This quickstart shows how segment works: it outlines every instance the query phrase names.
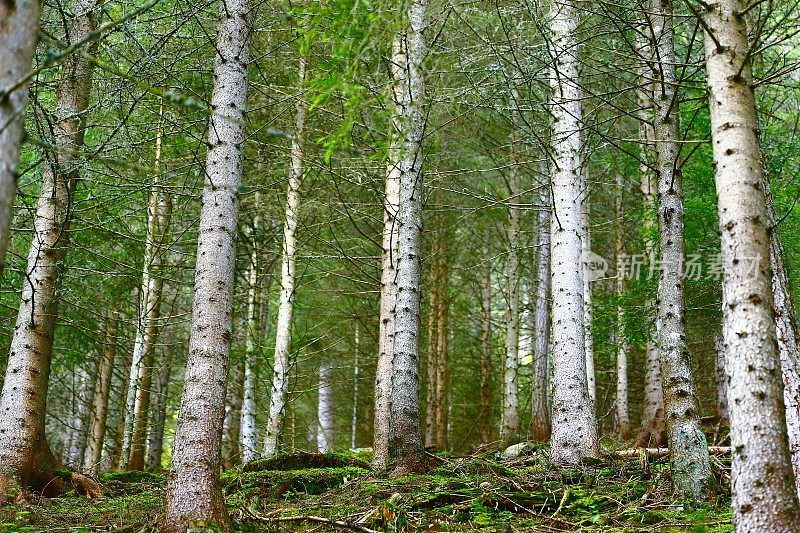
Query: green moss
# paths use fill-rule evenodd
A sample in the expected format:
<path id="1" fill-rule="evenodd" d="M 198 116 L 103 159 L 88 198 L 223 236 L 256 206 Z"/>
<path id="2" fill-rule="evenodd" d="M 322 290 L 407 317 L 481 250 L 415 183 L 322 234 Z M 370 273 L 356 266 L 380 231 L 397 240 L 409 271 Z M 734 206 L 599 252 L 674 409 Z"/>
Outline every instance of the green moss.
<path id="1" fill-rule="evenodd" d="M 258 459 L 242 466 L 241 471 L 246 472 L 283 470 L 297 470 L 311 468 L 329 468 L 356 467 L 364 469 L 370 469 L 370 463 L 361 455 L 349 452 L 332 452 L 321 454 L 296 450 L 291 452 L 279 454 L 275 456 L 263 459 Z"/>
<path id="2" fill-rule="evenodd" d="M 239 497 L 280 498 L 292 493 L 319 494 L 329 489 L 338 487 L 348 481 L 366 476 L 369 472 L 364 469 L 350 466 L 338 468 L 314 468 L 282 471 L 278 470 L 246 472 L 234 475 L 227 473 L 222 479 L 224 490 L 230 495 Z"/>

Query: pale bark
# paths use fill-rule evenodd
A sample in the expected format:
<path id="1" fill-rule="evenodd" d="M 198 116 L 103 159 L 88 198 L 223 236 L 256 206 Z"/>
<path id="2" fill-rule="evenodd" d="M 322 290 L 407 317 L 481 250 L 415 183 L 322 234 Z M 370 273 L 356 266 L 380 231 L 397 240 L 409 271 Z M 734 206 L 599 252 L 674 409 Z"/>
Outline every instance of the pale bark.
<path id="1" fill-rule="evenodd" d="M 508 223 L 506 229 L 508 244 L 508 252 L 506 264 L 506 298 L 505 351 L 503 379 L 503 390 L 500 431 L 500 441 L 505 447 L 518 441 L 520 421 L 519 417 L 518 376 L 520 333 L 520 280 L 519 257 L 521 241 L 520 236 L 520 220 L 521 216 L 520 203 L 521 184 L 518 165 L 518 141 L 516 132 L 512 132 L 510 155 L 511 167 L 509 172 Z M 515 107 L 519 104 L 519 97 L 515 88 L 512 92 L 512 100 Z M 518 111 L 514 110 L 512 116 L 516 117 Z M 517 120 L 512 119 L 512 125 L 516 125 Z"/>
<path id="2" fill-rule="evenodd" d="M 257 458 L 256 395 L 256 374 L 258 359 L 256 338 L 263 338 L 259 319 L 266 301 L 258 302 L 258 285 L 259 255 L 255 240 L 251 242 L 252 249 L 248 277 L 248 296 L 246 346 L 246 353 L 244 366 L 243 397 L 239 425 L 239 433 L 242 462 L 249 462 Z M 254 233 L 258 234 L 261 230 L 260 216 L 257 212 L 253 224 Z M 255 203 L 259 212 L 261 206 L 260 193 L 256 192 Z M 269 277 L 264 275 L 263 284 L 268 284 Z M 268 287 L 262 292 L 261 297 L 268 295 Z"/>
<path id="3" fill-rule="evenodd" d="M 581 93 L 578 83 L 577 36 L 577 12 L 573 1 L 569 0 L 553 6 L 550 24 L 552 55 L 555 59 L 551 82 L 553 94 L 551 100 L 553 118 L 552 135 L 554 161 L 551 179 L 553 201 L 551 223 L 552 353 L 554 359 L 551 446 L 551 460 L 561 464 L 575 464 L 585 457 L 597 455 L 598 451 L 597 423 L 587 384 L 584 309 L 584 287 L 582 261 L 582 206 L 585 188 L 584 175 L 581 169 Z"/>
<path id="4" fill-rule="evenodd" d="M 77 55 L 72 55 L 64 62 L 57 92 L 57 107 L 53 126 L 55 150 L 50 163 L 43 173 L 41 190 L 34 218 L 33 238 L 29 251 L 18 316 L 12 336 L 6 373 L 0 400 L 0 482 L 0 495 L 6 494 L 11 486 L 16 484 L 53 493 L 61 487 L 52 474 L 53 458 L 44 431 L 47 391 L 51 365 L 54 328 L 58 310 L 58 290 L 64 267 L 63 262 L 68 248 L 71 205 L 81 162 L 77 157 L 84 144 L 85 118 L 92 82 L 92 63 Z M 82 39 L 95 28 L 95 0 L 80 0 L 76 6 L 70 34 L 71 42 Z M 2 30 L 12 21 L 17 29 L 30 28 L 34 33 L 21 38 L 35 40 L 35 20 L 39 9 L 24 1 L 14 17 L 0 22 Z M 2 165 L 11 164 L 10 172 L 17 166 L 18 149 L 9 151 L 9 160 L 3 159 Z M 12 60 L 8 63 L 26 71 L 31 62 Z M 24 50 L 13 45 L 20 35 L 7 35 L 16 53 L 24 54 Z M 4 17 L 10 15 L 7 2 L 2 9 Z M 25 104 L 18 94 L 13 105 Z M 9 143 L 20 134 L 20 129 L 9 138 Z M 14 123 L 13 129 L 22 125 Z"/>
<path id="5" fill-rule="evenodd" d="M 241 457 L 240 440 L 241 412 L 243 404 L 244 380 L 244 363 L 241 359 L 229 363 L 230 368 L 226 391 L 222 436 L 222 459 L 224 468 L 232 468 L 240 462 Z"/>
<path id="6" fill-rule="evenodd" d="M 381 265 L 381 288 L 378 348 L 378 358 L 376 372 L 373 443 L 373 467 L 378 470 L 387 468 L 389 463 L 390 415 L 390 399 L 393 382 L 393 364 L 395 320 L 395 304 L 397 289 L 396 273 L 399 241 L 397 218 L 400 199 L 400 176 L 399 155 L 401 150 L 400 141 L 396 132 L 401 131 L 402 104 L 404 96 L 402 65 L 405 61 L 405 53 L 398 38 L 394 40 L 391 67 L 393 85 L 394 113 L 392 118 L 394 130 L 391 134 L 384 198 L 384 222 L 382 236 Z"/>
<path id="7" fill-rule="evenodd" d="M 357 441 L 358 417 L 359 386 L 360 364 L 359 360 L 360 354 L 360 327 L 359 322 L 356 322 L 354 336 L 354 355 L 353 378 L 353 392 L 352 403 L 351 426 L 351 434 L 350 445 L 351 449 L 355 449 Z"/>
<path id="8" fill-rule="evenodd" d="M 333 409 L 333 386 L 332 382 L 333 374 L 333 364 L 329 361 L 325 361 L 320 365 L 319 372 L 319 384 L 317 412 L 318 425 L 316 435 L 317 450 L 322 453 L 331 451 L 333 448 L 334 428 Z"/>
<path id="9" fill-rule="evenodd" d="M 638 40 L 641 56 L 647 65 L 642 67 L 641 75 L 644 81 L 638 92 L 640 111 L 641 162 L 639 167 L 640 185 L 644 209 L 642 228 L 648 272 L 651 265 L 655 265 L 656 259 L 655 237 L 657 233 L 656 200 L 657 186 L 654 173 L 649 165 L 653 159 L 653 144 L 655 136 L 652 124 L 654 118 L 653 111 L 654 86 L 651 80 L 655 77 L 650 64 L 654 59 L 654 52 L 649 39 L 649 24 L 642 25 Z M 648 323 L 648 338 L 645 349 L 644 403 L 641 423 L 634 445 L 641 447 L 666 445 L 666 425 L 664 407 L 663 387 L 661 382 L 660 359 L 655 339 L 657 325 L 649 316 Z M 647 304 L 648 309 L 656 306 Z"/>
<path id="10" fill-rule="evenodd" d="M 145 260 L 142 279 L 142 302 L 135 346 L 141 351 L 132 358 L 139 361 L 135 380 L 129 386 L 129 397 L 133 386 L 132 432 L 129 439 L 130 451 L 128 470 L 142 470 L 145 465 L 145 450 L 150 403 L 152 379 L 152 370 L 155 357 L 155 343 L 159 333 L 161 317 L 160 312 L 164 277 L 162 272 L 165 253 L 165 246 L 171 214 L 171 199 L 167 193 L 159 190 L 159 177 L 162 146 L 162 129 L 159 122 L 155 150 L 155 172 L 148 208 L 148 224 L 146 241 Z M 163 102 L 160 107 L 160 121 L 163 114 Z"/>
<path id="11" fill-rule="evenodd" d="M 583 309 L 584 331 L 584 345 L 586 364 L 586 378 L 588 395 L 592 411 L 596 413 L 596 383 L 593 335 L 592 327 L 593 323 L 593 313 L 592 300 L 593 293 L 591 275 L 588 261 L 583 261 Z M 582 252 L 586 254 L 591 252 L 590 207 L 588 193 L 588 181 L 585 160 L 582 164 L 582 171 L 584 175 L 583 182 L 585 189 L 585 197 L 582 203 L 581 222 L 582 226 L 581 231 Z"/>
<path id="12" fill-rule="evenodd" d="M 439 271 L 439 242 L 437 238 L 432 251 L 433 262 L 428 283 L 430 296 L 428 308 L 428 334 L 427 367 L 426 410 L 425 435 L 425 446 L 429 448 L 435 446 L 436 430 L 436 414 L 437 388 L 439 384 L 437 378 L 437 370 L 439 355 L 438 325 L 441 290 Z M 434 217 L 432 224 L 436 225 L 438 221 Z"/>
<path id="13" fill-rule="evenodd" d="M 40 0 L 17 0 L 0 4 L 0 280 L 2 280 L 5 264 L 5 257 L 10 237 L 13 214 L 13 204 L 17 189 L 18 166 L 23 139 L 25 115 L 28 98 L 28 83 L 13 87 L 31 68 L 37 42 L 41 4 Z"/>
<path id="14" fill-rule="evenodd" d="M 448 292 L 449 272 L 446 262 L 448 253 L 442 248 L 439 260 L 439 280 L 441 295 L 437 312 L 437 355 L 435 379 L 437 384 L 435 398 L 435 426 L 434 445 L 438 450 L 448 450 L 448 435 L 450 406 L 449 367 L 449 307 Z"/>
<path id="15" fill-rule="evenodd" d="M 118 404 L 115 410 L 115 420 L 111 445 L 103 450 L 103 462 L 108 465 L 108 469 L 112 471 L 118 470 L 123 466 L 123 437 L 126 419 L 125 414 L 127 390 L 129 382 L 128 375 L 131 366 L 132 354 L 128 353 L 122 362 L 118 367 L 122 371 L 116 375 L 112 375 L 112 391 L 118 391 Z"/>
<path id="16" fill-rule="evenodd" d="M 672 471 L 673 492 L 676 497 L 697 502 L 705 500 L 711 475 L 706 439 L 700 427 L 700 413 L 692 376 L 691 357 L 686 342 L 683 262 L 684 258 L 684 221 L 682 180 L 681 171 L 677 169 L 679 150 L 678 112 L 672 8 L 672 0 L 653 0 L 650 21 L 655 49 L 659 60 L 656 66 L 654 105 L 656 110 L 655 125 L 655 140 L 658 176 L 660 260 L 657 309 L 658 335 L 667 427 L 667 435 Z"/>
<path id="17" fill-rule="evenodd" d="M 479 426 L 482 444 L 488 444 L 492 439 L 492 382 L 493 372 L 491 339 L 492 325 L 491 263 L 489 255 L 488 236 L 485 236 L 482 251 L 482 255 L 484 262 L 480 290 L 481 307 L 480 324 L 480 342 L 481 346 L 480 357 L 480 403 Z"/>
<path id="18" fill-rule="evenodd" d="M 711 127 L 719 217 L 722 236 L 724 347 L 729 365 L 729 413 L 731 426 L 733 519 L 737 531 L 800 532 L 800 509 L 788 442 L 782 381 L 776 378 L 782 370 L 778 348 L 770 271 L 769 216 L 765 194 L 763 166 L 757 135 L 757 124 L 746 20 L 742 14 L 748 4 L 740 0 L 719 0 L 704 10 L 706 68 L 710 93 Z"/>
<path id="19" fill-rule="evenodd" d="M 390 413 L 392 428 L 390 435 L 390 450 L 398 457 L 394 474 L 422 470 L 426 463 L 421 439 L 418 395 L 419 391 L 419 350 L 421 281 L 420 264 L 420 245 L 422 225 L 422 168 L 423 158 L 422 145 L 425 126 L 423 60 L 427 51 L 423 32 L 426 26 L 427 0 L 412 0 L 408 9 L 408 26 L 399 39 L 403 50 L 401 68 L 395 70 L 395 74 L 402 72 L 401 85 L 403 94 L 403 114 L 400 120 L 402 149 L 398 163 L 400 192 L 397 219 L 398 230 L 397 293 L 395 301 L 394 347 L 393 362 L 394 369 L 390 400 Z"/>
<path id="20" fill-rule="evenodd" d="M 103 352 L 98 370 L 98 374 L 93 393 L 91 426 L 89 430 L 86 448 L 83 458 L 83 470 L 95 476 L 108 469 L 102 462 L 102 453 L 106 430 L 110 389 L 116 354 L 116 318 L 113 311 L 105 317 Z"/>
<path id="21" fill-rule="evenodd" d="M 776 321 L 776 330 L 784 388 L 784 399 L 789 448 L 794 471 L 797 489 L 800 495 L 800 347 L 798 347 L 798 335 L 796 309 L 792 299 L 788 273 L 784 258 L 784 253 L 775 224 L 776 220 L 769 183 L 765 181 L 765 187 L 768 213 L 770 218 L 770 242 L 772 278 L 773 302 Z M 728 411 L 726 402 L 725 416 L 727 420 Z M 724 355 L 725 350 L 721 349 Z"/>
<path id="22" fill-rule="evenodd" d="M 624 309 L 619 302 L 616 309 L 616 392 L 614 403 L 614 412 L 615 432 L 623 439 L 627 439 L 630 433 L 630 426 L 628 396 L 628 383 L 627 360 L 629 349 L 629 344 L 624 322 L 625 318 Z M 616 265 L 621 264 L 621 260 L 625 254 L 624 213 L 623 201 L 624 191 L 624 179 L 622 173 L 616 172 L 615 209 L 616 226 L 615 247 Z M 623 272 L 616 271 L 616 297 L 620 303 L 625 293 L 625 280 Z"/>
<path id="23" fill-rule="evenodd" d="M 717 400 L 717 413 L 720 421 L 728 422 L 728 394 L 726 354 L 724 348 L 723 336 L 719 335 L 714 339 L 715 357 L 716 390 Z"/>
<path id="24" fill-rule="evenodd" d="M 550 411 L 548 403 L 549 364 L 548 360 L 550 328 L 550 270 L 551 266 L 550 249 L 550 188 L 548 183 L 542 186 L 541 203 L 538 219 L 539 225 L 537 271 L 536 275 L 537 281 L 535 301 L 535 318 L 533 375 L 531 404 L 532 412 L 530 437 L 534 442 L 545 442 L 549 440 L 551 431 L 550 418 Z M 542 175 L 546 179 L 549 173 L 545 164 Z"/>
<path id="25" fill-rule="evenodd" d="M 70 426 L 72 432 L 66 457 L 67 466 L 80 470 L 86 448 L 91 411 L 92 399 L 95 387 L 95 381 L 97 369 L 96 360 L 88 362 L 77 370 L 78 378 L 77 382 L 78 388 L 76 392 L 76 402 Z M 94 355 L 89 357 L 94 360 Z"/>
<path id="26" fill-rule="evenodd" d="M 285 216 L 282 263 L 281 268 L 281 287 L 276 329 L 276 339 L 269 411 L 264 441 L 264 456 L 271 456 L 278 452 L 282 436 L 289 385 L 292 316 L 294 305 L 296 249 L 296 233 L 300 200 L 300 189 L 303 177 L 303 141 L 308 104 L 301 93 L 296 102 L 295 132 L 292 138 L 291 159 L 291 169 L 289 178 Z M 306 78 L 306 65 L 305 58 L 301 58 L 299 66 L 299 87 L 301 92 Z"/>
<path id="27" fill-rule="evenodd" d="M 148 436 L 147 456 L 145 465 L 148 470 L 160 470 L 162 465 L 163 445 L 165 428 L 167 403 L 169 396 L 169 384 L 172 367 L 172 357 L 174 348 L 172 344 L 165 344 L 162 356 L 156 377 L 151 423 Z"/>
<path id="28" fill-rule="evenodd" d="M 189 525 L 202 521 L 216 523 L 227 531 L 227 513 L 219 482 L 220 450 L 224 412 L 227 363 L 232 333 L 232 305 L 239 191 L 242 176 L 249 42 L 251 30 L 249 1 L 245 0 L 222 0 L 215 59 L 205 183 L 200 217 L 193 308 L 188 355 L 172 460 L 171 473 L 168 478 L 162 531 L 169 533 L 184 533 Z"/>

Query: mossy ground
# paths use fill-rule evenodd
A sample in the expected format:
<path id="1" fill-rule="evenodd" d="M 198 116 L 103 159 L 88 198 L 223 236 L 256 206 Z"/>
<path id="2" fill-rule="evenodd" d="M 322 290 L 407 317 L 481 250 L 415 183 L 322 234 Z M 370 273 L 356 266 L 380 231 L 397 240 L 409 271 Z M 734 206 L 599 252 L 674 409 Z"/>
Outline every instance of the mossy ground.
<path id="1" fill-rule="evenodd" d="M 365 458 L 346 454 L 321 455 L 296 453 L 223 473 L 222 481 L 235 530 L 243 532 L 313 531 L 343 531 L 339 528 L 307 522 L 275 522 L 274 518 L 303 515 L 317 516 L 360 524 L 376 531 L 569 531 L 586 530 L 632 532 L 637 531 L 673 531 L 714 532 L 731 531 L 726 463 L 715 459 L 717 488 L 706 503 L 692 509 L 669 499 L 670 471 L 662 461 L 642 465 L 638 460 L 608 459 L 575 469 L 554 469 L 540 453 L 510 461 L 501 461 L 491 454 L 466 458 L 439 458 L 440 465 L 428 473 L 392 479 L 374 475 L 366 467 Z M 101 531 L 158 532 L 158 517 L 163 503 L 164 477 L 156 473 L 113 473 L 101 477 L 106 497 L 93 501 L 71 494 L 51 499 L 34 499 L 25 504 L 0 509 L 0 532 Z"/>

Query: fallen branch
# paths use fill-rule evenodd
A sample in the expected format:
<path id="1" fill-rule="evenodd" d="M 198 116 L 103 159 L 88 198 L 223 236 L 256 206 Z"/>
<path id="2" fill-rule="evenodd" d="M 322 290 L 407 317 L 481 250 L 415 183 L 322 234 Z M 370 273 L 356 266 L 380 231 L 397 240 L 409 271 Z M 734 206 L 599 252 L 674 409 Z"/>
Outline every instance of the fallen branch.
<path id="1" fill-rule="evenodd" d="M 666 457 L 669 453 L 669 449 L 665 447 L 661 447 L 657 448 L 636 448 L 621 450 L 612 453 L 620 458 L 638 458 L 644 455 L 648 457 Z M 710 455 L 727 455 L 731 453 L 731 448 L 723 446 L 709 446 L 708 449 Z"/>
<path id="2" fill-rule="evenodd" d="M 312 522 L 347 529 L 364 533 L 380 533 L 380 532 L 355 523 L 335 520 L 317 516 L 305 515 L 282 517 L 269 517 L 258 515 L 249 510 L 245 511 L 255 520 L 264 523 L 277 523 L 300 522 Z"/>

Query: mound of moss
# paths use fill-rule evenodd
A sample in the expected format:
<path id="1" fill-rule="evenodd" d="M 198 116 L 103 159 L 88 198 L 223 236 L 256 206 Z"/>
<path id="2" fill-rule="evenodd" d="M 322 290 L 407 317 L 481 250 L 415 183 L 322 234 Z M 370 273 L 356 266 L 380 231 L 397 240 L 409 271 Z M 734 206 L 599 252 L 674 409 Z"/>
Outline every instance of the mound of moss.
<path id="1" fill-rule="evenodd" d="M 313 453 L 300 450 L 295 450 L 290 452 L 280 454 L 267 458 L 255 460 L 242 466 L 241 471 L 245 473 L 260 471 L 280 471 L 309 469 L 332 468 L 355 467 L 365 469 L 370 469 L 369 463 L 362 455 L 346 452 Z"/>
<path id="2" fill-rule="evenodd" d="M 234 472 L 223 473 L 221 480 L 224 491 L 235 499 L 241 499 L 257 497 L 261 499 L 279 499 L 291 494 L 302 493 L 316 495 L 341 486 L 346 483 L 355 479 L 364 477 L 370 473 L 367 469 L 349 466 L 335 468 L 309 468 L 293 470 L 271 470 L 253 471 L 240 473 Z"/>

